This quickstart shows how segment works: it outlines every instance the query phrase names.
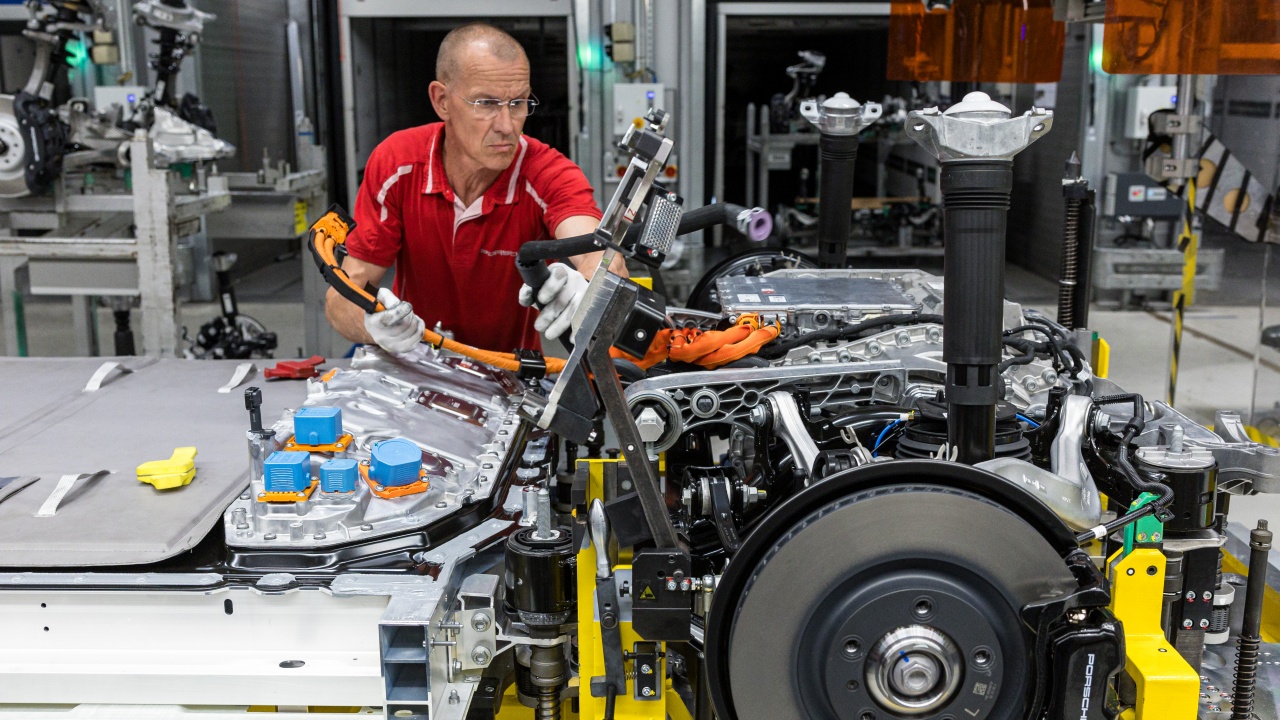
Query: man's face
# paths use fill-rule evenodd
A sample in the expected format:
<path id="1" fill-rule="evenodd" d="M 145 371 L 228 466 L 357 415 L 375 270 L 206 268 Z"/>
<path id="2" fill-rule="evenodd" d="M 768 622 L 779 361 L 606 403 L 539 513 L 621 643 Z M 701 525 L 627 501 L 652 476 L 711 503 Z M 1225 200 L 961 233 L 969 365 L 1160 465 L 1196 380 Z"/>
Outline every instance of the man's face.
<path id="1" fill-rule="evenodd" d="M 525 118 L 513 118 L 509 107 L 503 106 L 493 118 L 485 118 L 467 100 L 491 99 L 506 100 L 530 97 L 529 63 L 523 58 L 512 61 L 504 61 L 495 57 L 482 45 L 473 44 L 465 51 L 458 78 L 447 86 L 441 114 L 448 134 L 472 160 L 490 170 L 501 171 L 507 168 L 514 159 Z"/>

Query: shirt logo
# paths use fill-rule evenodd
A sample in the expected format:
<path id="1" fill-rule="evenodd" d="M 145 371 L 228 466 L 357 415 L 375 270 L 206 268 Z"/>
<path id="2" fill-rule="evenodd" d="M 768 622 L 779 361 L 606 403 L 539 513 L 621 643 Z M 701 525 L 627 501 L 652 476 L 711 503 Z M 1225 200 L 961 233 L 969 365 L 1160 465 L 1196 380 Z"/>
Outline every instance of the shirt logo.
<path id="1" fill-rule="evenodd" d="M 514 251 L 504 250 L 496 250 L 480 249 L 479 252 L 488 257 L 502 256 L 511 257 L 518 257 L 518 253 Z"/>

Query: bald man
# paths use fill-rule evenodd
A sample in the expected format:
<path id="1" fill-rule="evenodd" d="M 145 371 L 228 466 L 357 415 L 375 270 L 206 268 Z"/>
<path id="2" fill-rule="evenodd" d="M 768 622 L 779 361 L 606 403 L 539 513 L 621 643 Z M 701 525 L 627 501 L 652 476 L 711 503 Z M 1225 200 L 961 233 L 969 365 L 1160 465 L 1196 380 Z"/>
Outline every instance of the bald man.
<path id="1" fill-rule="evenodd" d="M 398 131 L 378 145 L 369 158 L 355 205 L 356 228 L 347 240 L 343 268 L 357 284 L 379 285 L 389 267 L 396 266 L 393 288 L 377 294 L 387 310 L 368 315 L 331 289 L 326 298 L 326 316 L 337 331 L 354 342 L 373 343 L 398 354 L 415 348 L 426 325 L 440 323 L 462 342 L 489 350 L 541 349 L 539 331 L 556 338 L 567 329 L 601 253 L 570 257 L 573 266 L 556 263 L 536 299 L 543 309 L 535 311 L 532 291 L 522 283 L 514 261 L 520 245 L 528 241 L 576 236 L 594 231 L 601 216 L 591 188 L 581 170 L 556 150 L 522 134 L 523 123 L 538 104 L 531 91 L 529 62 L 521 45 L 505 31 L 477 22 L 452 30 L 441 43 L 436 62 L 436 78 L 427 89 L 440 122 Z M 620 258 L 611 270 L 626 275 Z"/>

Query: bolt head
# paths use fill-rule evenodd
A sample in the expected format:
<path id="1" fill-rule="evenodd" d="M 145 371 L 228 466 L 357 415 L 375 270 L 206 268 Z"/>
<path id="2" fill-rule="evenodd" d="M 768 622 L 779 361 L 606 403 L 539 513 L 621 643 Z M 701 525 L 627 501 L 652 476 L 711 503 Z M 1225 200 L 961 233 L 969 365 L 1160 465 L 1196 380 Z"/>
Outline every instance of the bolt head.
<path id="1" fill-rule="evenodd" d="M 1202 599 L 1205 601 L 1211 601 L 1213 597 L 1213 593 L 1209 591 L 1205 591 L 1202 595 Z"/>
<path id="2" fill-rule="evenodd" d="M 668 580 L 667 585 L 667 591 L 675 591 L 677 588 L 677 583 L 673 580 Z"/>
<path id="3" fill-rule="evenodd" d="M 1183 628 L 1189 629 L 1193 628 L 1194 624 L 1191 619 L 1186 619 L 1183 623 Z"/>
<path id="4" fill-rule="evenodd" d="M 642 664 L 640 668 L 640 674 L 651 674 L 652 670 L 651 666 L 647 664 Z"/>
<path id="5" fill-rule="evenodd" d="M 1185 598 L 1189 601 L 1194 601 L 1196 597 L 1196 593 L 1193 591 L 1187 591 Z"/>
<path id="6" fill-rule="evenodd" d="M 491 656 L 487 648 L 481 647 L 476 647 L 472 653 L 471 658 L 475 664 L 483 666 L 488 664 Z"/>
<path id="7" fill-rule="evenodd" d="M 655 691 L 649 687 L 644 687 L 642 690 L 642 695 L 646 697 L 650 697 L 654 695 Z"/>
<path id="8" fill-rule="evenodd" d="M 1199 624 L 1201 628 L 1208 628 L 1210 624 L 1209 620 L 1207 619 L 1202 619 Z"/>
<path id="9" fill-rule="evenodd" d="M 491 622 L 489 616 L 484 613 L 477 613 L 472 616 L 471 624 L 474 630 L 478 632 L 484 632 L 489 629 Z"/>

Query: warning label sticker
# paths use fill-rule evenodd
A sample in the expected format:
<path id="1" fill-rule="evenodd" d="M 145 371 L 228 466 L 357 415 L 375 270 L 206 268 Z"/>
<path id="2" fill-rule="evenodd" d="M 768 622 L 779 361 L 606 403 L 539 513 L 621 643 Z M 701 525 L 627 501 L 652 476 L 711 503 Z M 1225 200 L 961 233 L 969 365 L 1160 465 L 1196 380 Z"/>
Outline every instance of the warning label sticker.
<path id="1" fill-rule="evenodd" d="M 773 295 L 768 298 L 769 302 L 774 303 L 783 303 L 787 302 L 787 298 L 785 296 L 777 295 Z"/>
<path id="2" fill-rule="evenodd" d="M 753 294 L 738 294 L 737 296 L 738 302 L 745 303 L 760 303 L 761 299 L 759 295 Z"/>
<path id="3" fill-rule="evenodd" d="M 656 600 L 656 595 L 650 585 L 646 585 L 641 592 L 638 599 L 645 600 Z"/>

